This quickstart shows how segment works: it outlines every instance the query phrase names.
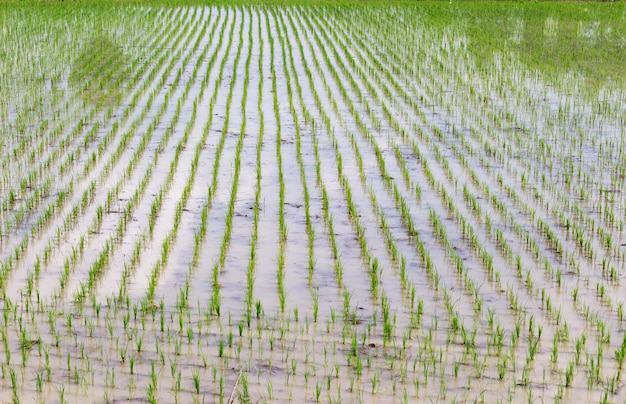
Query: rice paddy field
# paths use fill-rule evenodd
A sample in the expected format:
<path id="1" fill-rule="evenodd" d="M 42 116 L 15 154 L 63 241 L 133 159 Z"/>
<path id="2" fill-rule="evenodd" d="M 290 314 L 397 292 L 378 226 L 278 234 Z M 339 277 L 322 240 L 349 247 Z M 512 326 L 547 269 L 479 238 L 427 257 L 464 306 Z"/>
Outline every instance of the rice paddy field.
<path id="1" fill-rule="evenodd" d="M 0 8 L 0 402 L 209 402 L 623 402 L 626 398 L 623 370 L 626 353 L 626 194 L 626 3 L 282 3 L 2 2 Z"/>

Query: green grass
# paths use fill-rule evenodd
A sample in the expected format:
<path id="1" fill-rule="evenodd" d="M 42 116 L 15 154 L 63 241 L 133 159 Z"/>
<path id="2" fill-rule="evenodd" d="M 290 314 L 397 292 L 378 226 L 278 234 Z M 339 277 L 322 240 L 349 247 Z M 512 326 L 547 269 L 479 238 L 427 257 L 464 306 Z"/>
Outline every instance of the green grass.
<path id="1" fill-rule="evenodd" d="M 570 2 L 522 2 L 518 3 L 502 2 L 471 2 L 467 3 L 456 3 L 452 6 L 434 5 L 423 6 L 433 17 L 442 19 L 452 13 L 455 17 L 448 23 L 450 27 L 465 30 L 470 41 L 469 50 L 488 65 L 499 52 L 510 52 L 529 67 L 552 77 L 571 70 L 585 77 L 587 87 L 594 89 L 611 82 L 624 83 L 626 76 L 626 44 L 622 36 L 626 29 L 626 3 Z"/>

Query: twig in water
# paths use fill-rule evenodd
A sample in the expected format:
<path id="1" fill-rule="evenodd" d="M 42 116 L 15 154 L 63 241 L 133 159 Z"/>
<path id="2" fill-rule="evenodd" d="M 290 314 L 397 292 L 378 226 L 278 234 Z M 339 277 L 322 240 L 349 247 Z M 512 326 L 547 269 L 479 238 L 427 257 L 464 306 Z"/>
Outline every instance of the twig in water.
<path id="1" fill-rule="evenodd" d="M 236 390 L 242 375 L 242 369 L 240 369 L 238 376 L 234 385 L 229 399 L 228 404 L 232 404 L 234 403 L 235 393 Z"/>

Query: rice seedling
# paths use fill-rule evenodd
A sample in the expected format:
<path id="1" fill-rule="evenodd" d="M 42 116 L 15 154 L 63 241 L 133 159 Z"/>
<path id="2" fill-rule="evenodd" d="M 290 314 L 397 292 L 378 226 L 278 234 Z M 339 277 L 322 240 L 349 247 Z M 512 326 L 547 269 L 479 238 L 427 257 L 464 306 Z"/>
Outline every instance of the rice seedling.
<path id="1" fill-rule="evenodd" d="M 175 1 L 153 4 L 50 4 L 7 2 L 0 10 L 0 151 L 0 258 L 2 370 L 5 394 L 16 402 L 55 396 L 61 403 L 89 396 L 98 401 L 145 399 L 149 401 L 288 401 L 442 400 L 446 401 L 566 399 L 572 387 L 587 383 L 589 400 L 607 401 L 620 392 L 624 351 L 620 273 L 626 254 L 620 240 L 623 229 L 623 87 L 622 56 L 623 28 L 620 5 L 490 4 L 296 4 L 201 4 Z"/>

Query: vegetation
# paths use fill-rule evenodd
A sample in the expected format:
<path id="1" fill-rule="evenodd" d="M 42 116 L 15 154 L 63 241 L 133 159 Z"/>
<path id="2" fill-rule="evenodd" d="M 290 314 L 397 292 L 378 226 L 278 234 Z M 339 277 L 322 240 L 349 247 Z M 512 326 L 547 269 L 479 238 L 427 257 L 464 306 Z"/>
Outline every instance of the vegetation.
<path id="1" fill-rule="evenodd" d="M 620 399 L 626 350 L 623 275 L 626 260 L 624 206 L 626 104 L 624 73 L 626 18 L 624 4 L 568 3 L 369 3 L 284 2 L 217 4 L 202 2 L 62 2 L 45 5 L 34 1 L 0 3 L 0 396 L 22 401 L 281 402 L 289 400 L 342 401 L 572 401 L 583 392 L 589 401 Z"/>

